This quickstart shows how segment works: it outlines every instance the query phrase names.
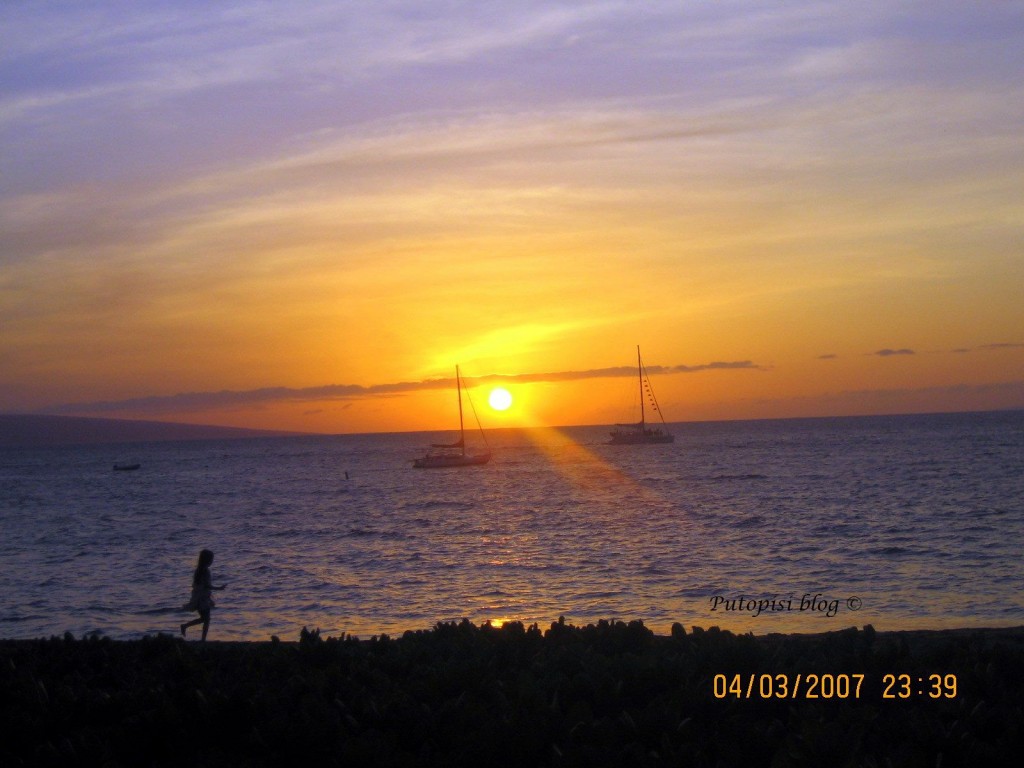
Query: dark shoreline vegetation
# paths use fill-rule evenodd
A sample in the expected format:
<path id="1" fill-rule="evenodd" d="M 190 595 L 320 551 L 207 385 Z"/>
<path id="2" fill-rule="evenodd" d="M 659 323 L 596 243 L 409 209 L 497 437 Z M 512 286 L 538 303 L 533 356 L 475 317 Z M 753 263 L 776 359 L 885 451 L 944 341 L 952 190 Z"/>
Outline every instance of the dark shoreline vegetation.
<path id="1" fill-rule="evenodd" d="M 325 638 L 304 629 L 297 642 L 187 642 L 166 634 L 130 641 L 63 638 L 0 641 L 0 715 L 8 735 L 0 741 L 0 765 L 168 766 L 172 765 L 269 766 L 293 764 L 387 766 L 517 765 L 522 766 L 912 766 L 1005 765 L 1015 763 L 1024 745 L 1024 628 L 876 633 L 870 626 L 814 635 L 742 635 L 675 625 L 670 636 L 656 636 L 640 622 L 604 622 L 579 628 L 559 621 L 546 630 L 514 623 L 499 628 L 462 621 L 390 638 Z M 905 674 L 913 681 L 910 699 L 883 699 L 885 674 Z M 793 698 L 779 698 L 783 677 L 791 693 L 798 676 L 819 675 L 815 700 L 806 686 Z M 928 675 L 941 675 L 940 698 L 930 698 Z M 840 685 L 826 684 L 825 675 L 852 681 L 845 698 Z M 740 692 L 715 697 L 715 675 L 722 687 Z M 950 694 L 947 675 L 956 675 L 955 697 Z M 899 681 L 888 690 L 898 697 Z M 855 696 L 858 674 L 865 675 Z"/>

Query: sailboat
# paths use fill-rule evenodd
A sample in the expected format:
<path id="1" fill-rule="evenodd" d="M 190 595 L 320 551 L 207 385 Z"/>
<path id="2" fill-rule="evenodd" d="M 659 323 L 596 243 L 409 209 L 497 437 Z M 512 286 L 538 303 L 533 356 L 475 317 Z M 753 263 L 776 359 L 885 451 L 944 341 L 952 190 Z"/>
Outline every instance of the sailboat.
<path id="1" fill-rule="evenodd" d="M 460 371 L 456 365 L 456 380 L 459 409 L 459 440 L 449 444 L 432 444 L 431 448 L 426 455 L 413 461 L 413 468 L 441 468 L 482 465 L 487 463 L 491 458 L 490 451 L 472 454 L 466 453 L 461 390 Z M 481 427 L 480 432 L 486 446 L 486 438 Z"/>
<path id="2" fill-rule="evenodd" d="M 609 444 L 620 445 L 651 444 L 661 444 L 674 442 L 674 436 L 664 429 L 648 427 L 646 423 L 644 403 L 646 398 L 650 397 L 653 408 L 658 414 L 664 427 L 665 423 L 649 380 L 645 374 L 640 355 L 640 348 L 638 344 L 637 349 L 638 373 L 640 392 L 640 422 L 633 424 L 617 424 L 615 430 L 610 433 L 611 437 Z"/>

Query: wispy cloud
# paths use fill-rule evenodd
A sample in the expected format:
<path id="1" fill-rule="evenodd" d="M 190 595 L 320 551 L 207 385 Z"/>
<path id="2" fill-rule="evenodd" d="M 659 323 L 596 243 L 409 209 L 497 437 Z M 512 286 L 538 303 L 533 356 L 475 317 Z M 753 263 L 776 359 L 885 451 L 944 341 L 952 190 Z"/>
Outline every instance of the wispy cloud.
<path id="1" fill-rule="evenodd" d="M 992 344 L 986 344 L 979 347 L 982 349 L 991 350 L 1014 349 L 1020 349 L 1024 348 L 1024 343 L 994 343 Z"/>
<path id="2" fill-rule="evenodd" d="M 945 350 L 937 350 L 926 354 L 952 354 L 963 355 L 976 350 L 997 351 L 1024 349 L 1024 343 L 992 343 L 980 345 L 976 347 L 962 347 Z M 895 356 L 908 356 L 918 354 L 915 350 L 907 348 L 894 349 L 884 348 L 868 354 L 872 356 L 888 357 Z M 832 359 L 837 355 L 822 355 L 817 359 Z"/>
<path id="3" fill-rule="evenodd" d="M 271 387 L 240 391 L 193 392 L 164 396 L 151 396 L 112 401 L 64 404 L 45 409 L 46 414 L 82 414 L 120 411 L 155 412 L 189 411 L 257 404 L 279 401 L 304 402 L 331 400 L 349 400 L 369 397 L 394 395 L 427 390 L 450 389 L 456 385 L 452 377 L 369 385 L 328 385 L 303 388 Z M 509 384 L 528 384 L 546 382 L 562 382 L 601 378 L 633 377 L 637 375 L 636 367 L 622 366 L 585 370 L 514 374 L 493 374 L 463 377 L 463 383 L 470 386 L 496 383 Z M 647 374 L 663 375 L 682 374 L 713 370 L 766 370 L 763 366 L 747 361 L 719 362 L 694 365 L 646 366 Z"/>
<path id="4" fill-rule="evenodd" d="M 882 357 L 899 356 L 907 356 L 916 354 L 914 350 L 907 348 L 896 349 L 884 348 L 870 354 Z"/>

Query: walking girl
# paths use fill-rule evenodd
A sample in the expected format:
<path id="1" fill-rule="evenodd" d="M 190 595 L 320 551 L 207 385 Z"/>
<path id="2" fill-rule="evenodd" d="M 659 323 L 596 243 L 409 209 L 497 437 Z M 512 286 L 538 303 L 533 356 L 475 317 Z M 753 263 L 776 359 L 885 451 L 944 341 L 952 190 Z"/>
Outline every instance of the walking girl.
<path id="1" fill-rule="evenodd" d="M 200 553 L 193 577 L 191 599 L 185 606 L 185 610 L 198 612 L 199 618 L 180 625 L 181 636 L 185 636 L 187 628 L 202 623 L 202 630 L 201 641 L 206 640 L 210 622 L 210 613 L 215 604 L 212 598 L 212 590 L 223 590 L 226 585 L 213 586 L 210 566 L 214 559 L 214 552 L 204 548 Z"/>

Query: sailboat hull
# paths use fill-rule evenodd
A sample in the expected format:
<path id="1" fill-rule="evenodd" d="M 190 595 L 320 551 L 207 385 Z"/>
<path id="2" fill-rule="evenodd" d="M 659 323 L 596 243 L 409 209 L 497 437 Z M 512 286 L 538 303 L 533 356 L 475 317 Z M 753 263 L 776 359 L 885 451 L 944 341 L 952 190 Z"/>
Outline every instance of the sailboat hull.
<path id="1" fill-rule="evenodd" d="M 457 455 L 449 455 L 439 454 L 433 455 L 429 454 L 421 458 L 413 460 L 413 468 L 443 468 L 482 465 L 487 464 L 491 458 L 490 452 L 485 454 L 467 455 L 455 454 Z"/>
<path id="2" fill-rule="evenodd" d="M 610 433 L 611 437 L 609 444 L 618 445 L 659 444 L 674 443 L 674 436 L 668 433 L 655 429 L 646 429 L 642 431 L 614 431 Z"/>

